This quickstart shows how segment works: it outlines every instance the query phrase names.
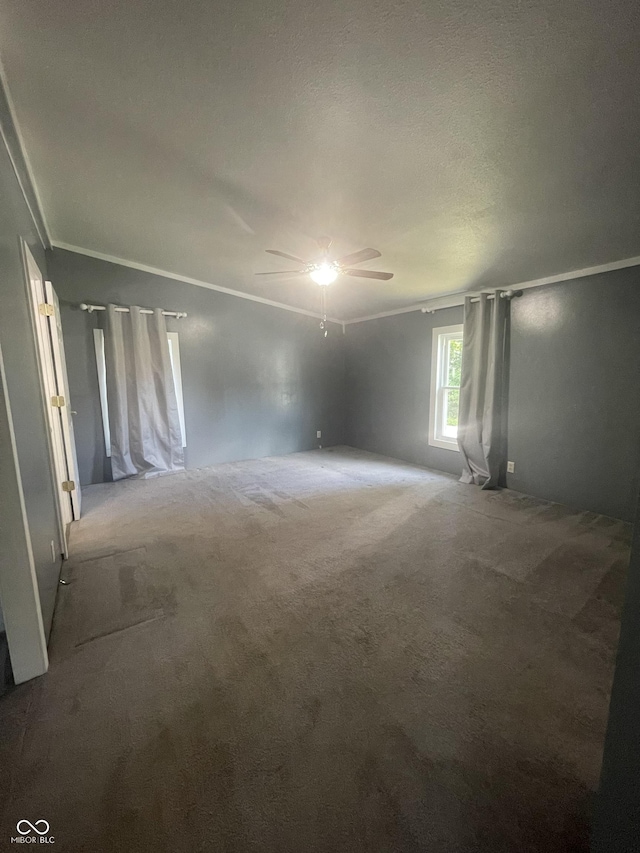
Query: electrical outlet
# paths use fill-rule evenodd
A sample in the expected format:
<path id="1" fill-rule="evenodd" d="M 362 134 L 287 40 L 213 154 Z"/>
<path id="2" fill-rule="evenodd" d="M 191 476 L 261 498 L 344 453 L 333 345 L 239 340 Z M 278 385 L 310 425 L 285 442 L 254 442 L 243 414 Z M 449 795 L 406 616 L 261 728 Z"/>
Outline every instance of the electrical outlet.
<path id="1" fill-rule="evenodd" d="M 317 430 L 316 435 L 316 436 L 319 440 L 322 436 L 322 434 L 321 430 Z"/>
<path id="2" fill-rule="evenodd" d="M 511 461 L 507 461 L 507 473 L 515 473 L 515 462 Z"/>

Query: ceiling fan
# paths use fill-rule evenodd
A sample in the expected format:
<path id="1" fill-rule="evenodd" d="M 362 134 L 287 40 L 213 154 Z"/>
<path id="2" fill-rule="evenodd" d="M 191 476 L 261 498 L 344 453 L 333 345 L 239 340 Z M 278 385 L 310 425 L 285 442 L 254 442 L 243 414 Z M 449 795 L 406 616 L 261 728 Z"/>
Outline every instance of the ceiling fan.
<path id="1" fill-rule="evenodd" d="M 338 276 L 342 274 L 362 278 L 368 278 L 386 281 L 393 277 L 393 273 L 359 269 L 353 269 L 351 265 L 356 265 L 382 256 L 380 252 L 371 248 L 366 248 L 337 259 L 330 259 L 329 250 L 332 242 L 330 238 L 322 238 L 317 241 L 320 251 L 319 260 L 307 261 L 279 250 L 267 249 L 266 252 L 292 261 L 299 265 L 300 269 L 263 272 L 256 273 L 256 275 L 274 275 L 291 274 L 295 277 L 299 275 L 309 275 L 312 280 L 319 285 L 326 286 L 334 282 Z"/>

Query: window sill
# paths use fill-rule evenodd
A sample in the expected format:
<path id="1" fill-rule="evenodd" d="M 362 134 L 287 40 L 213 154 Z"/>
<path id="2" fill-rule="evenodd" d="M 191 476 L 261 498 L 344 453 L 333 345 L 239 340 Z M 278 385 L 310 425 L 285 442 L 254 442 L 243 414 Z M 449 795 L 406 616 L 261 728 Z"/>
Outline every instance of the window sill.
<path id="1" fill-rule="evenodd" d="M 437 447 L 443 449 L 452 451 L 459 452 L 459 448 L 458 444 L 456 440 L 450 441 L 430 437 L 428 442 L 430 446 Z"/>

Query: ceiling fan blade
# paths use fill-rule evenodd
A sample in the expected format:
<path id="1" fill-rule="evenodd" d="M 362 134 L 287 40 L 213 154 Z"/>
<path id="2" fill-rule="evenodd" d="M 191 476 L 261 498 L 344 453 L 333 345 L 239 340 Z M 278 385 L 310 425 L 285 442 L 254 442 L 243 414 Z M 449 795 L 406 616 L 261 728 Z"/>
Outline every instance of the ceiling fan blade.
<path id="1" fill-rule="evenodd" d="M 259 272 L 254 275 L 281 275 L 285 274 L 296 275 L 301 275 L 305 274 L 305 270 L 282 270 L 281 271 L 277 271 Z"/>
<path id="2" fill-rule="evenodd" d="M 336 263 L 343 265 L 357 264 L 369 260 L 376 258 L 381 257 L 381 253 L 377 250 L 370 248 L 366 248 L 356 252 L 345 256 L 341 258 L 337 259 Z"/>
<path id="3" fill-rule="evenodd" d="M 343 273 L 351 276 L 375 279 L 387 281 L 393 278 L 394 273 L 356 269 L 343 269 Z"/>
<path id="4" fill-rule="evenodd" d="M 264 250 L 268 253 L 291 260 L 304 266 L 306 266 L 307 262 L 301 259 L 287 253 L 282 252 L 278 250 Z"/>

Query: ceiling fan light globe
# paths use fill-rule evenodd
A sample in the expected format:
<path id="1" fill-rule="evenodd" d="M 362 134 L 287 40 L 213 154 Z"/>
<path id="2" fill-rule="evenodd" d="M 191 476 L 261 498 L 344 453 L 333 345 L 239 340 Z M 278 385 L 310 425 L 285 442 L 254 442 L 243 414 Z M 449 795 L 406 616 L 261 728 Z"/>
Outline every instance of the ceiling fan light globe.
<path id="1" fill-rule="evenodd" d="M 312 280 L 319 285 L 326 286 L 334 282 L 338 276 L 339 270 L 335 265 L 327 262 L 324 262 L 313 267 L 309 272 L 309 274 Z"/>

